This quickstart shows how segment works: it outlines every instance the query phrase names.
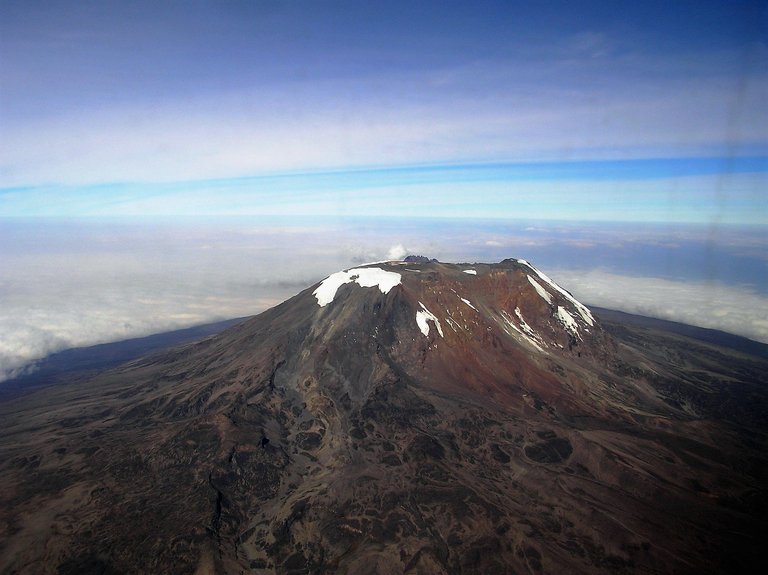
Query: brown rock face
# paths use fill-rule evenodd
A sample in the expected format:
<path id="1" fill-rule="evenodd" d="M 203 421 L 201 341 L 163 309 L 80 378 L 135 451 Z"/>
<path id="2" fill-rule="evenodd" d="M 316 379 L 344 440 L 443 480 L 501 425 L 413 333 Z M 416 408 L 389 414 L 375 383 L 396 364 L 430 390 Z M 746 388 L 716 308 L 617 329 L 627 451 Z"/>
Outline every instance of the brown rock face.
<path id="1" fill-rule="evenodd" d="M 592 313 L 524 261 L 506 260 L 498 264 L 452 265 L 433 262 L 388 262 L 338 273 L 277 307 L 207 340 L 146 358 L 83 382 L 38 391 L 0 404 L 0 572 L 5 573 L 715 573 L 752 572 L 758 533 L 765 531 L 766 361 L 663 333 L 601 322 Z"/>

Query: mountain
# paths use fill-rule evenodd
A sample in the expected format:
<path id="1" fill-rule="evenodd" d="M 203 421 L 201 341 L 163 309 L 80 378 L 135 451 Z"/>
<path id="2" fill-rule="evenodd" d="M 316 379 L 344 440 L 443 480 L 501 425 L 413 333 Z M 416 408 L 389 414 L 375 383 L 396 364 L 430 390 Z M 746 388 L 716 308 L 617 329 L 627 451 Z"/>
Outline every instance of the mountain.
<path id="1" fill-rule="evenodd" d="M 431 261 L 378 263 L 338 272 L 278 306 L 208 339 L 151 355 L 82 381 L 49 387 L 0 403 L 0 571 L 4 573 L 718 573 L 755 572 L 766 522 L 766 360 L 676 334 L 624 324 L 614 318 L 607 323 L 526 261 L 509 259 L 497 264 L 450 265 Z"/>

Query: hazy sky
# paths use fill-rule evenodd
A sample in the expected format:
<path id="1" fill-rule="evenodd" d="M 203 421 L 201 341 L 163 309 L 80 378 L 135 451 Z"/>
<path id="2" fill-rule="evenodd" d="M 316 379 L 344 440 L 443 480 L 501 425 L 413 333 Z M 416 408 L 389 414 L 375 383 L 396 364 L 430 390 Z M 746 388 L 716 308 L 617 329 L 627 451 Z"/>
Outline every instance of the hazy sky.
<path id="1" fill-rule="evenodd" d="M 768 342 L 768 5 L 764 1 L 443 1 L 112 1 L 0 0 L 0 381 L 52 351 L 151 333 L 215 319 L 256 313 L 333 272 L 359 263 L 414 252 L 449 261 L 498 261 L 510 256 L 528 259 L 588 303 L 726 330 Z"/>
<path id="2" fill-rule="evenodd" d="M 768 224 L 764 199 L 768 172 L 768 12 L 763 1 L 523 2 L 306 1 L 150 2 L 4 0 L 0 5 L 0 215 L 293 214 L 362 215 L 411 212 L 441 216 L 754 223 Z"/>

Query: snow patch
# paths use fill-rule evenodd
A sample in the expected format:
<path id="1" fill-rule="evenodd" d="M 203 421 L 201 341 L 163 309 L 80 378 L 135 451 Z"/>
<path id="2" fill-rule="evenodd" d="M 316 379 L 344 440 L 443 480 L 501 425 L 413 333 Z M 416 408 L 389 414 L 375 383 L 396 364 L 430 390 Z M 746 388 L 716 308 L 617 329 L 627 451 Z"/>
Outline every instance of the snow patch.
<path id="1" fill-rule="evenodd" d="M 537 292 L 548 304 L 552 305 L 552 298 L 550 294 L 535 280 L 530 276 L 526 276 L 528 280 Z"/>
<path id="2" fill-rule="evenodd" d="M 459 296 L 462 302 L 463 302 L 474 310 L 477 311 L 477 310 L 472 304 L 470 301 L 464 298 L 462 298 Z"/>
<path id="3" fill-rule="evenodd" d="M 548 284 L 570 302 L 572 303 L 584 321 L 592 327 L 594 324 L 594 318 L 588 308 L 578 301 L 569 293 L 558 285 L 547 276 L 538 270 L 525 260 L 519 260 L 517 261 L 525 265 L 535 272 L 539 277 L 541 279 Z"/>
<path id="4" fill-rule="evenodd" d="M 399 273 L 386 271 L 380 268 L 356 268 L 345 271 L 341 271 L 333 274 L 321 282 L 317 289 L 313 293 L 317 300 L 320 307 L 324 307 L 333 301 L 340 286 L 353 281 L 362 287 L 371 287 L 378 286 L 379 290 L 384 294 L 388 293 L 392 288 L 401 283 L 401 276 Z"/>
<path id="5" fill-rule="evenodd" d="M 544 349 L 540 346 L 541 341 L 532 329 L 523 322 L 523 324 L 530 334 L 525 331 L 516 325 L 512 318 L 505 311 L 501 311 L 502 315 L 506 325 L 516 332 L 513 334 L 506 330 L 510 335 L 516 336 L 531 345 L 539 351 L 544 352 Z M 517 313 L 520 310 L 516 310 Z"/>
<path id="6" fill-rule="evenodd" d="M 443 332 L 438 318 L 425 307 L 423 303 L 419 302 L 422 310 L 416 312 L 416 321 L 419 328 L 424 336 L 428 336 L 429 332 L 429 327 L 428 320 L 432 320 L 440 336 L 443 337 Z"/>
<path id="7" fill-rule="evenodd" d="M 525 321 L 519 308 L 520 307 L 515 307 L 515 313 L 519 320 L 521 329 L 532 339 L 541 344 L 546 345 L 543 340 L 538 333 L 529 326 Z"/>
<path id="8" fill-rule="evenodd" d="M 456 332 L 458 333 L 460 328 L 460 325 L 455 321 L 454 321 L 452 317 L 448 316 L 447 315 L 446 320 L 446 321 L 451 328 Z"/>
<path id="9" fill-rule="evenodd" d="M 581 337 L 579 333 L 578 326 L 573 316 L 566 310 L 561 306 L 557 306 L 557 316 L 566 329 L 581 339 Z"/>
<path id="10" fill-rule="evenodd" d="M 464 273 L 472 275 L 477 275 L 477 274 L 476 270 L 472 269 L 467 269 L 462 271 Z"/>

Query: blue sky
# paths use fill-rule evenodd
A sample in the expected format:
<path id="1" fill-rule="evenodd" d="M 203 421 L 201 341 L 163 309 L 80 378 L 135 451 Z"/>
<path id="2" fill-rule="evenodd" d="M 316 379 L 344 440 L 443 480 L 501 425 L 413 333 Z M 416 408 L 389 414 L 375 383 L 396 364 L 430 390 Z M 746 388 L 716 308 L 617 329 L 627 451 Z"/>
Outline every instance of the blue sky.
<path id="1" fill-rule="evenodd" d="M 227 215 L 396 215 L 768 224 L 766 189 L 768 177 L 768 13 L 764 2 L 325 2 L 6 2 L 0 8 L 0 216 Z"/>

